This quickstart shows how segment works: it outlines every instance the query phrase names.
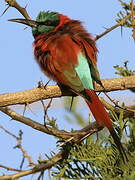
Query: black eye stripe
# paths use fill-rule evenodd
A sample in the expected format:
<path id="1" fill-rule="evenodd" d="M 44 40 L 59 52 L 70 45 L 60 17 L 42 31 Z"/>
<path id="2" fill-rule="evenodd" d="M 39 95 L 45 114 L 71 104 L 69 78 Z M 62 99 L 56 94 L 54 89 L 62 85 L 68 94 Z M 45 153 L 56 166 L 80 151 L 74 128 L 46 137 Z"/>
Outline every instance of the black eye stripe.
<path id="1" fill-rule="evenodd" d="M 38 22 L 39 25 L 54 26 L 60 25 L 59 24 L 59 20 L 55 21 L 52 21 L 48 20 L 44 22 Z"/>
<path id="2" fill-rule="evenodd" d="M 52 21 L 48 20 L 43 23 L 46 25 L 51 25 L 52 23 Z"/>

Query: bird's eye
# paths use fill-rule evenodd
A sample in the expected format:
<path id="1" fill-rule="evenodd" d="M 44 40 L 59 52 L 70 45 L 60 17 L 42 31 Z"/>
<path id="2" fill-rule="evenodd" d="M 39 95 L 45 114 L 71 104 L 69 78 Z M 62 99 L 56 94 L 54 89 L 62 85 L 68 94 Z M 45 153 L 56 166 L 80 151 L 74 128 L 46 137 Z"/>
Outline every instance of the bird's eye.
<path id="1" fill-rule="evenodd" d="M 48 20 L 47 21 L 46 20 L 44 24 L 47 25 L 51 25 L 52 23 L 52 21 Z"/>

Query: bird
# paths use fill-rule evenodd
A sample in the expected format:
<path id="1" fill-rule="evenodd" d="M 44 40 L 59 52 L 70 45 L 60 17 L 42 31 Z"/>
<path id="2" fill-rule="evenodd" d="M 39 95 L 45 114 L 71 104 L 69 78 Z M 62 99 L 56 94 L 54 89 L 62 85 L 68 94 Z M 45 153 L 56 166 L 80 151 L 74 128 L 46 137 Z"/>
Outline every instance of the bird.
<path id="1" fill-rule="evenodd" d="M 99 85 L 103 87 L 97 66 L 97 56 L 98 50 L 95 41 L 92 36 L 83 26 L 82 22 L 78 20 L 74 20 L 65 15 L 61 14 L 57 12 L 47 11 L 41 11 L 37 16 L 36 20 L 26 19 L 10 19 L 10 21 L 21 23 L 31 27 L 34 39 L 33 46 L 33 50 L 35 58 L 38 64 L 45 75 L 59 84 L 65 86 L 68 90 L 73 92 L 77 95 L 82 96 L 85 100 L 95 119 L 99 125 L 107 127 L 115 143 L 123 161 L 123 162 L 128 161 L 127 155 L 113 126 L 110 118 L 102 103 L 94 90 L 94 82 L 98 83 Z"/>

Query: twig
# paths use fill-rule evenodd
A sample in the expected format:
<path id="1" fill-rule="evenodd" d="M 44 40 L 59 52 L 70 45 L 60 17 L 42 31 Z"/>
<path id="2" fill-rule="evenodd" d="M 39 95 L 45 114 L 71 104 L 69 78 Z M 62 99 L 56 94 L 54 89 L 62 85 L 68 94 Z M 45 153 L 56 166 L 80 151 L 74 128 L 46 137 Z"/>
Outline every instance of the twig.
<path id="1" fill-rule="evenodd" d="M 9 171 L 14 171 L 21 172 L 22 170 L 14 168 L 11 168 L 0 164 L 0 168 L 3 168 Z"/>
<path id="2" fill-rule="evenodd" d="M 72 137 L 63 142 L 59 145 L 58 144 L 57 148 L 61 147 L 67 143 L 72 141 L 74 138 L 75 137 Z"/>
<path id="3" fill-rule="evenodd" d="M 0 176 L 0 180 L 11 180 L 19 178 L 27 175 L 34 174 L 38 172 L 41 172 L 52 167 L 53 166 L 59 161 L 64 159 L 64 158 L 68 156 L 66 155 L 70 152 L 66 149 L 61 151 L 53 157 L 51 157 L 53 158 L 49 160 L 44 162 L 44 163 L 39 164 L 34 167 L 34 168 L 27 170 L 14 174 L 10 175 L 6 175 Z"/>
<path id="4" fill-rule="evenodd" d="M 31 19 L 28 14 L 26 10 L 26 8 L 22 8 L 15 0 L 5 0 L 5 2 L 7 2 L 9 6 L 16 8 L 26 19 Z M 122 25 L 126 22 L 127 18 L 128 20 L 131 15 L 131 13 L 129 14 L 119 22 L 119 23 L 108 29 L 103 33 L 99 35 L 96 36 L 95 40 L 97 40 L 113 30 L 118 27 Z M 8 10 L 6 9 L 3 14 Z"/>
<path id="5" fill-rule="evenodd" d="M 129 105 L 131 106 L 126 106 L 122 108 L 124 110 L 123 114 L 124 114 L 123 118 L 127 118 L 128 116 L 128 118 L 133 117 L 135 116 L 135 112 L 134 114 L 135 110 L 135 105 Z M 114 106 L 110 104 L 101 97 L 100 98 L 101 102 L 102 102 L 106 109 L 111 110 L 118 114 L 120 113 L 120 111 L 121 107 L 120 109 L 115 107 Z M 110 114 L 110 118 L 113 118 L 111 116 Z M 131 111 L 132 110 L 134 111 Z"/>
<path id="6" fill-rule="evenodd" d="M 131 0 L 131 9 L 132 21 L 132 25 L 134 26 L 135 25 L 134 12 L 134 4 L 133 0 Z"/>
<path id="7" fill-rule="evenodd" d="M 73 137 L 72 142 L 79 142 L 80 140 L 81 139 L 88 134 L 90 135 L 103 129 L 103 126 L 98 125 L 96 122 L 92 123 L 84 128 L 83 129 L 72 132 L 68 132 L 64 130 L 59 130 L 55 128 L 53 128 L 47 127 L 47 128 L 43 125 L 37 122 L 32 120 L 33 119 L 27 118 L 25 117 L 20 115 L 11 109 L 6 107 L 1 107 L 0 110 L 9 116 L 13 119 L 20 122 L 25 124 L 33 128 L 34 129 L 50 135 L 53 135 L 59 138 L 61 138 L 66 141 Z M 101 99 L 103 103 L 107 109 L 111 109 L 115 111 L 117 113 L 119 113 L 119 109 L 118 109 L 114 107 L 108 103 L 102 98 L 103 99 Z M 129 117 L 134 117 L 134 112 L 124 111 L 124 118 Z M 133 109 L 135 108 L 133 107 L 132 107 Z"/>
<path id="8" fill-rule="evenodd" d="M 113 26 L 110 28 L 109 28 L 104 32 L 99 35 L 96 36 L 95 39 L 96 40 L 100 39 L 102 37 L 113 30 L 120 26 L 121 26 L 130 18 L 131 14 L 132 13 L 129 14 L 125 17 L 117 24 Z"/>
<path id="9" fill-rule="evenodd" d="M 37 116 L 36 111 L 35 113 L 28 102 L 26 104 L 27 106 L 25 107 L 28 107 L 31 112 L 36 116 Z"/>
<path id="10" fill-rule="evenodd" d="M 24 117 L 26 110 L 27 106 L 26 102 L 24 105 L 23 115 Z"/>
<path id="11" fill-rule="evenodd" d="M 44 125 L 47 130 L 48 130 L 49 134 L 56 136 L 55 135 L 54 133 L 53 135 L 53 132 L 51 128 L 48 128 L 46 121 L 46 117 L 48 121 L 50 120 L 48 115 L 47 112 L 50 107 L 51 107 L 52 99 L 52 97 L 47 106 L 47 108 L 45 105 L 43 100 L 41 100 L 42 106 L 43 104 L 44 114 Z"/>
<path id="12" fill-rule="evenodd" d="M 8 7 L 13 7 L 17 9 L 26 19 L 31 19 L 26 10 L 26 7 L 24 8 L 19 5 L 16 1 L 17 0 L 5 0 L 5 2 L 10 6 Z M 2 13 L 4 14 L 7 10 L 7 9 Z"/>
<path id="13" fill-rule="evenodd" d="M 10 7 L 9 4 L 8 6 L 3 12 L 0 16 L 0 17 L 3 16 Z"/>
<path id="14" fill-rule="evenodd" d="M 10 132 L 2 126 L 0 124 L 0 128 L 4 131 L 11 136 L 16 139 L 17 143 L 17 145 L 13 148 L 18 148 L 22 151 L 23 157 L 22 162 L 20 166 L 20 170 L 22 168 L 23 162 L 26 157 L 29 163 L 29 165 L 33 165 L 34 163 L 32 160 L 31 156 L 28 155 L 27 151 L 23 149 L 22 144 L 22 135 L 23 133 L 20 129 L 19 134 L 19 136 L 18 137 L 12 133 Z"/>
<path id="15" fill-rule="evenodd" d="M 17 136 L 10 132 L 1 125 L 0 124 L 0 129 L 1 129 L 11 136 L 17 140 L 19 138 Z"/>
<path id="16" fill-rule="evenodd" d="M 44 103 L 42 99 L 41 101 L 42 105 L 43 105 L 44 111 L 44 124 L 46 127 L 46 117 L 49 118 L 47 114 L 48 109 L 51 107 L 52 99 L 52 97 L 48 104 L 46 107 Z"/>
<path id="17" fill-rule="evenodd" d="M 92 113 L 93 112 L 89 111 L 89 122 L 91 125 L 92 121 Z"/>
<path id="18" fill-rule="evenodd" d="M 135 16 L 134 9 L 134 4 L 133 0 L 131 0 L 131 8 L 132 20 L 133 32 L 132 36 L 135 42 L 135 21 L 134 14 Z"/>
<path id="19" fill-rule="evenodd" d="M 99 125 L 95 122 L 88 126 L 87 126 L 81 130 L 80 130 L 73 132 L 68 132 L 64 130 L 59 130 L 55 128 L 53 128 L 47 127 L 47 128 L 43 125 L 37 122 L 32 120 L 29 118 L 25 118 L 25 117 L 20 115 L 11 109 L 6 107 L 4 108 L 5 107 L 1 108 L 0 109 L 0 110 L 9 116 L 13 119 L 20 122 L 25 124 L 31 127 L 36 130 L 46 133 L 50 135 L 53 135 L 59 138 L 61 138 L 65 140 L 66 140 L 74 136 L 74 139 L 71 141 L 76 142 L 80 140 L 80 138 L 81 138 L 87 134 L 91 132 L 92 135 L 93 133 L 102 129 L 103 129 L 103 127 Z"/>
<path id="20" fill-rule="evenodd" d="M 44 175 L 44 171 L 41 171 L 41 172 L 37 180 L 40 180 L 42 177 L 42 180 L 43 180 Z"/>

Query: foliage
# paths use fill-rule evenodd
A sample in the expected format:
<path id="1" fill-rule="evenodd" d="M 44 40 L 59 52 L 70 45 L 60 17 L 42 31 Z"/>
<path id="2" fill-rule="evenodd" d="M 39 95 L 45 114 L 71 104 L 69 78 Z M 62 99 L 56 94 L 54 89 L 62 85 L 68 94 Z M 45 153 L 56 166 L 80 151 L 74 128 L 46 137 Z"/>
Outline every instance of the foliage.
<path id="1" fill-rule="evenodd" d="M 128 65 L 128 61 L 125 61 L 124 64 L 124 66 L 122 67 L 118 65 L 114 66 L 114 67 L 117 71 L 114 73 L 117 74 L 124 77 L 129 76 L 135 75 L 135 71 L 133 70 L 129 70 Z"/>
<path id="2" fill-rule="evenodd" d="M 125 164 L 123 162 L 120 157 L 119 153 L 115 145 L 111 136 L 105 136 L 101 141 L 101 137 L 95 141 L 95 135 L 89 137 L 84 141 L 80 144 L 67 143 L 61 148 L 71 148 L 70 153 L 67 159 L 65 159 L 57 164 L 52 170 L 52 175 L 57 178 L 74 179 L 92 179 L 90 180 L 99 179 L 112 179 L 123 180 L 121 179 L 130 180 L 135 179 L 135 122 L 135 118 L 128 118 L 124 119 L 124 111 L 122 108 L 120 112 L 121 113 L 117 114 L 113 111 L 110 112 L 113 119 L 113 125 L 117 131 L 117 132 L 122 140 L 125 149 L 128 156 L 129 161 Z M 135 75 L 135 71 L 128 68 L 128 61 L 125 61 L 123 67 L 117 65 L 113 67 L 117 70 L 116 73 L 117 74 L 124 77 L 127 76 Z M 81 124 L 79 120 L 78 123 L 79 125 L 84 123 L 82 121 L 86 122 L 81 116 L 80 112 L 76 111 L 77 100 L 73 107 L 72 114 L 77 118 L 81 119 Z M 65 104 L 70 103 L 66 99 Z M 132 89 L 133 93 L 135 91 Z M 66 118 L 70 120 L 67 116 Z M 124 107 L 124 103 L 122 106 Z"/>
<path id="3" fill-rule="evenodd" d="M 128 61 L 125 61 L 124 64 L 124 66 L 122 67 L 118 65 L 114 66 L 114 67 L 117 71 L 114 73 L 117 74 L 123 77 L 135 75 L 135 70 L 130 70 L 128 67 Z M 133 91 L 131 92 L 135 92 L 135 88 L 133 88 L 129 90 Z"/>
<path id="4" fill-rule="evenodd" d="M 116 22 L 118 22 L 118 23 L 131 12 L 131 4 L 128 2 L 124 2 L 121 0 L 117 0 L 119 1 L 121 5 L 123 10 L 121 11 L 117 14 L 118 18 L 117 17 Z M 122 26 L 130 28 L 134 27 L 133 26 L 132 21 L 132 17 L 130 17 Z M 133 8 L 135 11 L 135 6 Z"/>
<path id="5" fill-rule="evenodd" d="M 127 118 L 123 120 L 123 110 L 122 108 L 119 115 L 114 112 L 110 112 L 113 118 L 114 127 L 115 127 L 118 132 L 119 136 L 123 141 L 123 145 L 126 150 L 128 154 L 129 162 L 125 164 L 124 164 L 116 147 L 111 136 L 110 135 L 105 137 L 101 140 L 100 138 L 96 140 L 95 139 L 93 135 L 89 137 L 80 144 L 67 143 L 62 146 L 63 149 L 67 148 L 71 148 L 68 158 L 61 161 L 53 168 L 52 173 L 53 176 L 58 178 L 73 179 L 92 179 L 90 180 L 99 179 L 132 179 L 135 175 L 135 142 L 135 135 L 134 131 L 135 127 L 135 122 L 133 118 L 131 119 Z M 125 133 L 127 128 L 129 133 Z"/>

